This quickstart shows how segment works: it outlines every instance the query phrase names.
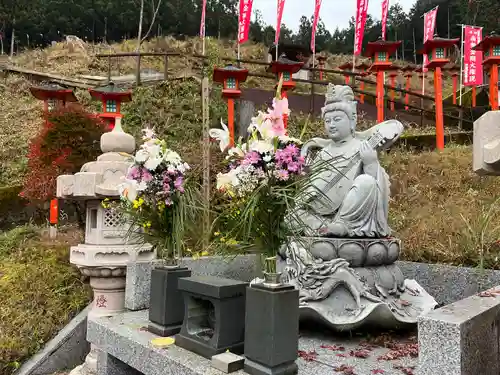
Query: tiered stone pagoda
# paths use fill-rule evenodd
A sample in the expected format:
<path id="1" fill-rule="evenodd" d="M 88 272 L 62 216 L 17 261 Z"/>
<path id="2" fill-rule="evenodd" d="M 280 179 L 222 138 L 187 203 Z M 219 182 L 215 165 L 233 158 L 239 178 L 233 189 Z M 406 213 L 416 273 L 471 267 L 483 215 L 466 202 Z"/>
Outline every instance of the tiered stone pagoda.
<path id="1" fill-rule="evenodd" d="M 124 310 L 126 266 L 128 262 L 154 260 L 155 252 L 150 245 L 145 245 L 131 234 L 130 226 L 120 213 L 110 208 L 105 208 L 102 203 L 105 199 L 114 200 L 119 199 L 118 187 L 132 162 L 130 154 L 135 151 L 135 140 L 131 135 L 124 132 L 121 127 L 121 118 L 117 116 L 114 130 L 101 136 L 101 149 L 103 153 L 96 161 L 86 163 L 78 174 L 70 175 L 62 175 L 57 178 L 57 197 L 62 199 L 81 200 L 86 201 L 86 226 L 84 243 L 71 247 L 70 262 L 79 268 L 82 274 L 90 277 L 90 284 L 94 293 L 93 304 L 88 316 L 111 316 Z M 92 348 L 84 364 L 73 370 L 72 374 L 81 374 L 96 373 L 97 349 Z"/>

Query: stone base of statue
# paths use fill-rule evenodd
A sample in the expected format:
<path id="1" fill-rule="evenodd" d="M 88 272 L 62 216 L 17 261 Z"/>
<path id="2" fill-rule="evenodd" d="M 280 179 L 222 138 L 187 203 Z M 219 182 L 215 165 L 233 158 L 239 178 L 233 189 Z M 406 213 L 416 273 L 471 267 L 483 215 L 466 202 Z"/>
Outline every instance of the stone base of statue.
<path id="1" fill-rule="evenodd" d="M 364 326 L 372 325 L 385 328 L 400 328 L 417 322 L 417 317 L 434 309 L 438 303 L 414 280 L 405 280 L 398 266 L 394 262 L 398 259 L 400 240 L 393 238 L 375 239 L 305 237 L 290 243 L 278 258 L 278 267 L 282 274 L 282 280 L 296 287 L 299 291 L 300 317 L 323 322 L 337 331 L 351 330 Z"/>

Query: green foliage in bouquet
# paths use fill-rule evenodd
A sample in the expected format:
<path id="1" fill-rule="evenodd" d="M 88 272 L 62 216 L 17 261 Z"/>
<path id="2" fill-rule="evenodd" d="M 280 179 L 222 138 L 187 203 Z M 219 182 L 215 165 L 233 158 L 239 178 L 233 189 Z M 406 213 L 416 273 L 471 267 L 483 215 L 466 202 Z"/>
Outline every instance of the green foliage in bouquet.
<path id="1" fill-rule="evenodd" d="M 188 182 L 186 175 L 190 168 L 175 151 L 169 149 L 164 140 L 155 138 L 154 134 L 151 130 L 145 129 L 144 142 L 134 157 L 134 163 L 129 169 L 124 183 L 119 186 L 121 200 L 118 206 L 113 208 L 119 210 L 124 214 L 131 226 L 130 235 L 133 240 L 140 239 L 142 243 L 150 243 L 157 249 L 159 256 L 166 259 L 174 264 L 182 256 L 185 234 L 190 225 L 197 222 L 197 214 L 200 207 L 199 189 L 193 184 Z"/>
<path id="2" fill-rule="evenodd" d="M 275 257 L 288 238 L 293 235 L 284 223 L 287 216 L 294 215 L 295 199 L 297 195 L 307 184 L 307 180 L 303 178 L 305 174 L 305 161 L 301 153 L 301 140 L 288 136 L 283 120 L 284 115 L 289 115 L 287 98 L 281 98 L 280 84 L 272 107 L 267 113 L 261 112 L 252 121 L 249 128 L 249 137 L 246 143 L 238 142 L 235 147 L 229 147 L 229 134 L 214 129 L 213 134 L 217 134 L 222 149 L 228 149 L 229 172 L 217 174 L 217 187 L 228 199 L 222 206 L 223 215 L 218 219 L 227 220 L 227 212 L 238 212 L 238 224 L 231 227 L 228 237 L 241 239 L 241 248 L 254 246 L 268 258 Z"/>

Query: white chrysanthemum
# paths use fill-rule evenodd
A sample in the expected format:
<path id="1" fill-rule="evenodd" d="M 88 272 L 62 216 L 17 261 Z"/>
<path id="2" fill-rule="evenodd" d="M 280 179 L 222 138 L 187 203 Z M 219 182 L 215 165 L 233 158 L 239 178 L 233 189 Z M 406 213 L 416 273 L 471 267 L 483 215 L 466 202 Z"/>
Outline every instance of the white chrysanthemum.
<path id="1" fill-rule="evenodd" d="M 141 149 L 137 151 L 135 157 L 135 161 L 139 163 L 143 163 L 149 158 L 149 154 L 146 150 L 142 149 Z"/>
<path id="2" fill-rule="evenodd" d="M 181 163 L 182 161 L 180 155 L 176 152 L 169 149 L 167 149 L 164 156 L 164 160 L 169 163 L 176 164 Z"/>
<path id="3" fill-rule="evenodd" d="M 151 157 L 145 162 L 144 167 L 151 171 L 153 171 L 161 164 L 163 160 L 161 157 L 157 158 L 153 158 Z"/>

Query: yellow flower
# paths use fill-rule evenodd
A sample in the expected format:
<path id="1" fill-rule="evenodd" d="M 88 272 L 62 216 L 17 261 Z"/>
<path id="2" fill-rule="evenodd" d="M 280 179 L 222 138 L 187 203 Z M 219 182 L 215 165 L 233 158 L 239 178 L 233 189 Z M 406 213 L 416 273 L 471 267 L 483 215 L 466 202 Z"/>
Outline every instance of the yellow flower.
<path id="1" fill-rule="evenodd" d="M 225 237 L 221 237 L 220 240 L 220 242 L 225 242 L 226 241 Z"/>
<path id="2" fill-rule="evenodd" d="M 214 236 L 219 236 L 220 234 L 220 232 L 214 232 Z"/>
<path id="3" fill-rule="evenodd" d="M 201 257 L 210 255 L 209 254 L 208 251 L 200 251 L 202 252 L 197 252 L 192 254 L 192 256 L 193 260 L 197 260 Z"/>
<path id="4" fill-rule="evenodd" d="M 234 239 L 233 238 L 228 240 L 225 242 L 229 245 L 236 245 L 239 243 Z"/>
<path id="5" fill-rule="evenodd" d="M 138 198 L 140 199 L 137 199 L 132 202 L 133 204 L 133 208 L 136 209 L 140 208 L 144 202 L 143 198 Z"/>
<path id="6" fill-rule="evenodd" d="M 143 223 L 143 227 L 146 228 L 150 228 L 151 226 L 151 222 L 148 221 L 148 222 Z"/>

